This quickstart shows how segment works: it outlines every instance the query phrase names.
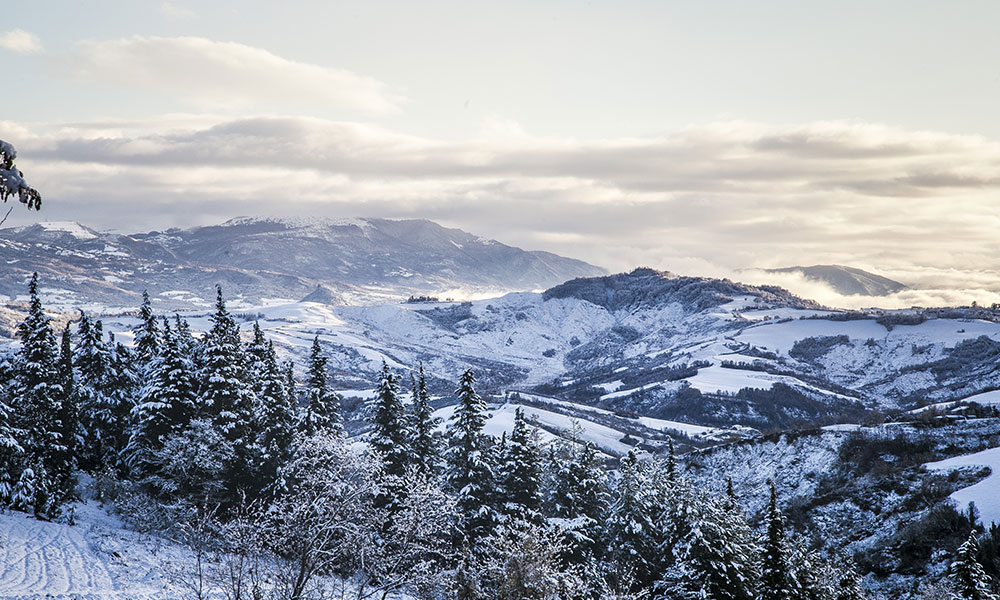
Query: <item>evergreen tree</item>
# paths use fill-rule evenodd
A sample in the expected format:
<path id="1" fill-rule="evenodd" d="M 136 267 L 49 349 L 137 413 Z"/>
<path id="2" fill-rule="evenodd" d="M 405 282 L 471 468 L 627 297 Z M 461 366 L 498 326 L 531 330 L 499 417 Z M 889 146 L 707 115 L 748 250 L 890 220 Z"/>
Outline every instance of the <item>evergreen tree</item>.
<path id="1" fill-rule="evenodd" d="M 134 331 L 134 347 L 137 358 L 141 364 L 148 365 L 157 356 L 160 342 L 160 335 L 157 320 L 152 310 L 148 292 L 144 290 L 142 296 L 142 302 L 139 313 L 140 324 Z"/>
<path id="2" fill-rule="evenodd" d="M 61 454 L 56 457 L 53 475 L 57 493 L 61 496 L 72 493 L 76 486 L 75 472 L 81 443 L 78 399 L 76 391 L 73 364 L 73 355 L 70 325 L 66 324 L 61 336 L 59 367 L 60 383 L 63 389 L 57 415 L 62 443 L 60 448 L 55 450 Z"/>
<path id="3" fill-rule="evenodd" d="M 603 535 L 603 520 L 611 503 L 610 494 L 602 460 L 594 444 L 580 440 L 581 430 L 577 424 L 569 440 L 550 448 L 549 462 L 548 489 L 545 495 L 548 513 L 562 524 L 567 542 L 567 549 L 563 558 L 572 564 L 583 564 L 594 558 L 599 558 L 603 549 L 599 543 Z"/>
<path id="4" fill-rule="evenodd" d="M 620 578 L 624 574 L 630 574 L 634 581 L 634 591 L 651 586 L 656 578 L 656 569 L 660 559 L 657 544 L 657 528 L 653 518 L 658 508 L 649 479 L 646 464 L 631 450 L 620 462 L 620 476 L 616 486 L 614 502 L 610 509 L 608 519 L 609 540 L 608 551 Z"/>
<path id="5" fill-rule="evenodd" d="M 124 445 L 129 406 L 120 404 L 123 400 L 121 392 L 118 388 L 118 378 L 128 378 L 128 373 L 117 373 L 116 368 L 113 347 L 105 342 L 102 323 L 93 321 L 82 313 L 78 326 L 78 340 L 74 355 L 77 378 L 76 392 L 79 399 L 80 417 L 83 433 L 81 465 L 84 469 L 95 471 L 117 465 L 119 451 Z"/>
<path id="6" fill-rule="evenodd" d="M 328 359 L 323 352 L 317 335 L 313 341 L 309 359 L 309 364 L 307 373 L 306 402 L 305 412 L 300 424 L 300 430 L 310 436 L 322 431 L 329 430 L 335 432 L 340 432 L 342 427 L 340 412 L 340 397 L 330 389 L 327 377 L 327 367 Z"/>
<path id="7" fill-rule="evenodd" d="M 756 596 L 756 586 L 759 576 L 757 565 L 759 553 L 753 532 L 741 514 L 728 506 L 728 499 L 709 497 L 699 492 L 686 482 L 678 481 L 671 510 L 676 539 L 670 541 L 669 565 L 657 586 L 667 597 L 721 600 L 753 600 Z"/>
<path id="8" fill-rule="evenodd" d="M 853 560 L 844 556 L 838 556 L 833 565 L 835 575 L 836 579 L 835 583 L 836 589 L 835 600 L 867 600 L 867 595 L 863 586 L 863 581 L 857 570 Z"/>
<path id="9" fill-rule="evenodd" d="M 59 366 L 59 352 L 51 325 L 51 320 L 44 312 L 38 289 L 38 278 L 36 272 L 29 283 L 29 309 L 26 318 L 18 326 L 18 336 L 22 344 L 15 366 L 16 373 L 14 393 L 18 403 L 16 407 L 20 428 L 24 430 L 24 448 L 39 466 L 39 471 L 64 473 L 72 471 L 72 465 L 67 465 L 67 451 L 63 437 L 64 426 L 59 419 L 65 391 L 61 382 Z M 40 475 L 36 473 L 36 490 L 38 485 Z"/>
<path id="10" fill-rule="evenodd" d="M 407 429 L 410 436 L 408 443 L 411 453 L 412 462 L 421 474 L 428 474 L 434 472 L 437 468 L 440 458 L 439 442 L 436 431 L 440 421 L 433 416 L 433 409 L 430 404 L 430 399 L 427 391 L 423 365 L 420 364 L 418 378 L 412 382 L 413 391 L 412 395 L 413 399 L 410 411 L 410 423 Z"/>
<path id="11" fill-rule="evenodd" d="M 267 482 L 274 481 L 281 466 L 290 458 L 295 426 L 295 409 L 293 397 L 286 375 L 279 366 L 273 344 L 269 341 L 264 357 L 260 379 L 258 395 L 262 405 L 262 422 L 259 427 L 260 437 L 259 445 L 263 451 L 262 478 Z"/>
<path id="12" fill-rule="evenodd" d="M 405 473 L 410 459 L 410 452 L 405 410 L 400 395 L 397 376 L 390 371 L 387 365 L 384 361 L 377 385 L 376 395 L 371 408 L 369 417 L 372 428 L 370 438 L 371 446 L 381 455 L 384 465 L 384 471 L 386 475 L 399 477 Z"/>
<path id="13" fill-rule="evenodd" d="M 509 440 L 502 453 L 500 466 L 503 500 L 503 511 L 509 516 L 517 519 L 540 522 L 541 494 L 541 480 L 542 461 L 537 439 L 537 430 L 530 427 L 525 418 L 523 408 L 517 407 L 515 411 L 513 426 Z"/>
<path id="14" fill-rule="evenodd" d="M 458 404 L 448 425 L 449 445 L 446 455 L 447 465 L 446 478 L 449 485 L 458 495 L 458 506 L 464 517 L 463 534 L 466 542 L 473 547 L 478 540 L 489 534 L 496 520 L 493 508 L 493 491 L 495 476 L 487 455 L 491 439 L 483 432 L 487 418 L 486 405 L 474 389 L 475 377 L 471 369 L 462 374 L 457 392 Z"/>
<path id="15" fill-rule="evenodd" d="M 993 592 L 990 579 L 978 561 L 979 546 L 976 532 L 972 531 L 969 537 L 958 549 L 949 569 L 949 577 L 953 585 L 953 600 L 997 600 L 998 596 Z"/>
<path id="16" fill-rule="evenodd" d="M 138 401 L 132 411 L 133 426 L 126 452 L 128 463 L 143 472 L 148 472 L 149 466 L 156 460 L 152 455 L 161 449 L 166 438 L 185 429 L 198 412 L 194 388 L 193 364 L 188 355 L 183 352 L 176 334 L 171 328 L 167 319 L 163 318 L 163 339 L 157 354 L 150 363 L 145 383 L 140 392 Z"/>
<path id="17" fill-rule="evenodd" d="M 252 439 L 251 428 L 254 421 L 255 400 L 246 367 L 246 361 L 241 344 L 239 327 L 225 306 L 221 286 L 217 290 L 216 310 L 212 317 L 212 326 L 205 336 L 201 353 L 203 364 L 198 377 L 201 383 L 199 403 L 207 412 L 222 435 L 237 448 L 247 446 Z"/>
<path id="18" fill-rule="evenodd" d="M 22 434 L 16 426 L 16 416 L 9 403 L 8 390 L 4 384 L 9 380 L 9 360 L 3 357 L 0 361 L 0 508 L 10 503 L 13 492 L 12 481 L 12 476 L 16 471 L 16 460 L 24 451 L 19 441 Z"/>
<path id="19" fill-rule="evenodd" d="M 772 480 L 769 487 L 770 495 L 766 517 L 767 525 L 767 536 L 765 540 L 762 565 L 760 597 L 764 600 L 790 600 L 792 593 L 789 577 L 789 566 L 783 520 L 781 512 L 777 504 L 777 495 L 775 485 Z"/>
<path id="20" fill-rule="evenodd" d="M 262 451 L 257 444 L 258 436 L 255 425 L 259 423 L 256 412 L 257 404 L 240 335 L 239 327 L 225 306 L 221 286 L 217 286 L 216 310 L 212 317 L 212 327 L 206 334 L 202 343 L 200 372 L 196 375 L 200 383 L 199 406 L 211 419 L 214 427 L 232 447 L 232 457 L 225 470 L 226 501 L 235 503 L 243 493 L 252 494 L 260 488 L 261 482 L 257 480 L 254 466 L 260 464 Z"/>

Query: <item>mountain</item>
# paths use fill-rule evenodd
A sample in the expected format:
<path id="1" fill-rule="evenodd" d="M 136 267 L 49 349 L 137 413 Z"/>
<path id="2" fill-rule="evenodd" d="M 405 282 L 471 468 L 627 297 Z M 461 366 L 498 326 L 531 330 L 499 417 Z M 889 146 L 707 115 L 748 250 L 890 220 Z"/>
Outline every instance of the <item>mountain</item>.
<path id="1" fill-rule="evenodd" d="M 827 284 L 838 293 L 844 295 L 885 296 L 908 289 L 908 286 L 893 280 L 856 268 L 838 265 L 816 265 L 814 266 L 796 266 L 765 270 L 771 273 L 798 273 L 811 280 Z"/>
<path id="2" fill-rule="evenodd" d="M 765 430 L 809 423 L 860 420 L 873 411 L 907 409 L 929 402 L 948 402 L 1000 386 L 1000 314 L 988 308 L 853 312 L 828 309 L 778 288 L 638 269 L 629 273 L 574 279 L 540 293 L 521 292 L 473 302 L 409 302 L 352 306 L 301 302 L 257 308 L 241 317 L 259 323 L 280 348 L 301 363 L 315 335 L 319 335 L 339 389 L 359 398 L 367 397 L 383 361 L 403 373 L 423 362 L 435 394 L 449 396 L 461 371 L 473 367 L 484 394 L 519 393 L 537 408 L 599 421 L 617 431 L 632 430 L 631 438 L 651 440 L 656 437 L 646 426 L 644 434 L 622 419 L 652 419 L 727 429 L 737 425 Z M 133 316 L 105 317 L 105 325 L 126 341 L 136 323 Z M 196 331 L 209 328 L 208 313 L 189 316 Z"/>
<path id="3" fill-rule="evenodd" d="M 177 308 L 210 307 L 216 283 L 240 306 L 257 305 L 280 299 L 291 301 L 307 297 L 338 303 L 362 303 L 397 300 L 411 295 L 474 294 L 543 289 L 575 277 L 604 274 L 602 268 L 547 252 L 527 251 L 424 220 L 354 219 L 279 219 L 237 218 L 216 226 L 148 232 L 128 235 L 99 232 L 77 223 L 44 223 L 0 230 L 0 243 L 5 263 L 0 270 L 0 295 L 16 298 L 25 294 L 25 282 L 33 271 L 39 272 L 50 303 L 71 308 L 79 305 L 134 306 L 144 288 L 163 305 Z"/>

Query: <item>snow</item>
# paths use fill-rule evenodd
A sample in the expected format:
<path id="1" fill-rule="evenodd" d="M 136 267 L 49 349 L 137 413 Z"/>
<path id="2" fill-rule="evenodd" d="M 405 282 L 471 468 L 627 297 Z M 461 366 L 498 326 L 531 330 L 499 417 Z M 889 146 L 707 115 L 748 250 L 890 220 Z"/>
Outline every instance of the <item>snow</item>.
<path id="1" fill-rule="evenodd" d="M 830 396 L 847 397 L 806 383 L 791 376 L 771 374 L 762 372 L 727 368 L 719 366 L 713 366 L 700 369 L 697 374 L 685 379 L 695 388 L 704 393 L 735 393 L 744 388 L 771 389 L 775 383 L 781 383 L 791 386 L 804 388 Z"/>
<path id="2" fill-rule="evenodd" d="M 887 334 L 886 328 L 872 320 L 844 321 L 834 321 L 818 319 L 808 319 L 777 323 L 766 323 L 745 329 L 735 339 L 766 350 L 787 354 L 797 341 L 811 337 L 822 337 L 847 335 L 850 339 L 864 341 L 870 338 L 883 339 Z"/>
<path id="3" fill-rule="evenodd" d="M 620 416 L 608 410 L 549 397 L 519 392 L 522 397 L 558 406 L 562 406 L 579 412 L 605 416 L 613 416 L 624 421 L 631 421 L 652 429 L 663 431 L 676 431 L 691 436 L 701 435 L 709 432 L 716 431 L 716 429 L 692 424 L 647 417 L 640 417 L 636 418 Z"/>
<path id="4" fill-rule="evenodd" d="M 954 407 L 962 403 L 976 403 L 985 406 L 996 406 L 1000 405 L 1000 390 L 993 390 L 966 397 L 958 400 L 936 403 L 907 411 L 912 414 L 920 414 L 931 410 L 940 411 L 945 411 Z"/>
<path id="5" fill-rule="evenodd" d="M 570 432 L 577 424 L 582 428 L 581 439 L 586 442 L 591 442 L 599 449 L 611 455 L 620 456 L 635 448 L 621 441 L 625 437 L 624 433 L 606 426 L 583 419 L 579 419 L 538 408 L 511 403 L 506 403 L 498 408 L 490 410 L 490 416 L 487 420 L 484 431 L 487 434 L 498 438 L 505 432 L 509 433 L 512 429 L 515 410 L 520 407 L 529 421 L 535 421 L 540 425 L 562 432 Z M 434 417 L 442 419 L 440 429 L 444 431 L 457 406 L 448 406 L 434 412 Z M 546 445 L 558 437 L 544 429 L 539 429 L 540 441 Z"/>
<path id="6" fill-rule="evenodd" d="M 84 240 L 94 239 L 98 237 L 78 223 L 70 221 L 48 221 L 46 222 L 40 222 L 37 224 L 47 231 L 68 233 L 77 239 Z"/>
<path id="7" fill-rule="evenodd" d="M 957 504 L 959 510 L 963 510 L 970 502 L 974 502 L 980 513 L 982 522 L 987 525 L 994 523 L 1000 524 L 1000 448 L 993 448 L 979 452 L 925 464 L 925 468 L 939 470 L 948 470 L 964 467 L 975 467 L 984 466 L 990 468 L 991 474 L 986 478 L 973 485 L 959 490 L 951 494 L 949 498 Z"/>

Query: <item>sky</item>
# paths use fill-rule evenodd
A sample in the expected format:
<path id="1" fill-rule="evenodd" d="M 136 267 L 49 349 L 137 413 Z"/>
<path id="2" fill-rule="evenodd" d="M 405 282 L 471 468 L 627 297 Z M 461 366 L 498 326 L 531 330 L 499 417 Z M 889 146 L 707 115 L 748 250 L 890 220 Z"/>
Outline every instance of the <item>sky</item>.
<path id="1" fill-rule="evenodd" d="M 41 220 L 75 220 L 101 230 L 144 231 L 212 224 L 240 215 L 300 215 L 426 218 L 528 249 L 550 250 L 619 271 L 641 265 L 687 274 L 775 282 L 828 303 L 866 306 L 872 299 L 843 298 L 794 276 L 766 274 L 765 267 L 843 263 L 894 278 L 917 288 L 878 302 L 887 306 L 1000 302 L 1000 117 L 1000 4 L 992 1 L 684 2 L 458 2 L 56 1 L 38 0 L 5 6 L 0 33 L 0 137 L 19 149 L 18 165 L 45 200 L 40 215 L 15 207 L 4 227 Z"/>

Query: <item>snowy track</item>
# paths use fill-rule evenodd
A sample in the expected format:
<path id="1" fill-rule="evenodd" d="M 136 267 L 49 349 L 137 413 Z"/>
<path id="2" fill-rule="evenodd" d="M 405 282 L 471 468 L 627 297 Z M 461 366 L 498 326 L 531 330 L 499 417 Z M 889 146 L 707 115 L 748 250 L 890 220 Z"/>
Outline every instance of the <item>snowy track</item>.
<path id="1" fill-rule="evenodd" d="M 0 598 L 56 597 L 106 599 L 119 597 L 114 580 L 103 559 L 92 550 L 79 529 L 61 524 L 43 522 L 28 518 L 24 514 L 12 512 L 0 516 Z"/>

